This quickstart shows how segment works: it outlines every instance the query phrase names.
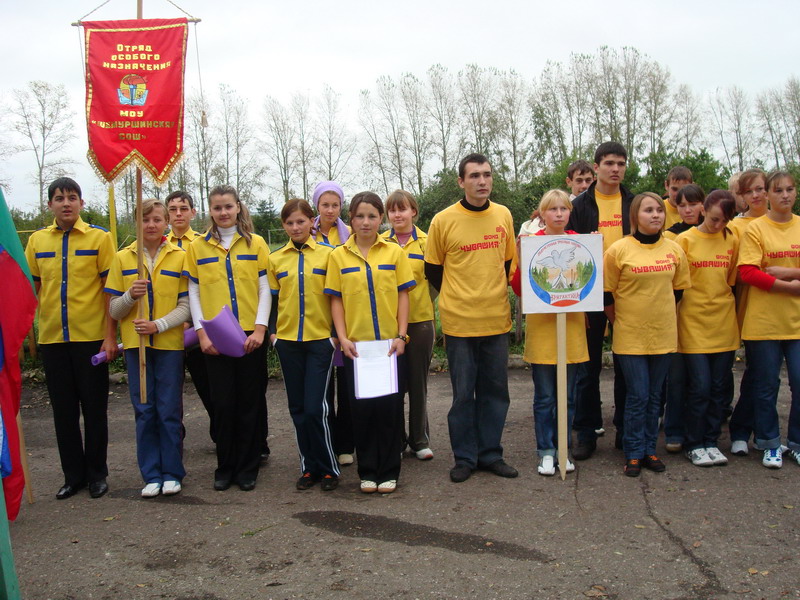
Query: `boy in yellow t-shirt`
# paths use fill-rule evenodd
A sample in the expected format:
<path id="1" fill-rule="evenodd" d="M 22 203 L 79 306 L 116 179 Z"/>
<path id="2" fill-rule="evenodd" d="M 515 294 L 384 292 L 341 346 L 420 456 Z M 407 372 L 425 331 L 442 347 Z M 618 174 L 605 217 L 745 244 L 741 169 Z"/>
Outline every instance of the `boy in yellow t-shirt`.
<path id="1" fill-rule="evenodd" d="M 665 213 L 666 217 L 665 228 L 667 230 L 675 224 L 681 222 L 681 217 L 678 211 L 677 196 L 679 190 L 683 187 L 693 183 L 693 174 L 687 167 L 681 166 L 676 166 L 670 170 L 665 181 L 665 189 L 666 193 L 665 200 Z"/>

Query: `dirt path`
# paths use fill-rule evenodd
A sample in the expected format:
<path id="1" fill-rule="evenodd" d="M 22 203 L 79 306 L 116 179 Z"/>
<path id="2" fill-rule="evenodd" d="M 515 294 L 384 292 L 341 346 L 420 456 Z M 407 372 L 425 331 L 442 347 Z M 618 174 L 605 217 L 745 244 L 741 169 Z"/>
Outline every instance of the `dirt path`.
<path id="1" fill-rule="evenodd" d="M 781 470 L 764 470 L 756 452 L 745 458 L 732 457 L 729 467 L 699 469 L 680 456 L 666 456 L 668 472 L 632 479 L 622 476 L 622 453 L 614 449 L 609 406 L 604 406 L 609 432 L 600 442 L 599 452 L 565 481 L 537 476 L 531 405 L 530 371 L 510 371 L 512 403 L 504 439 L 507 461 L 521 470 L 520 478 L 508 481 L 484 472 L 459 485 L 449 483 L 450 454 L 445 421 L 451 393 L 447 374 L 432 375 L 430 397 L 434 460 L 426 463 L 405 458 L 398 492 L 387 496 L 358 494 L 355 468 L 345 468 L 341 487 L 333 493 L 294 490 L 298 466 L 282 381 L 270 381 L 269 397 L 272 457 L 261 473 L 255 492 L 214 492 L 211 486 L 215 460 L 202 405 L 188 387 L 185 402 L 187 476 L 180 496 L 143 501 L 134 448 L 134 421 L 125 386 L 112 386 L 110 416 L 109 495 L 92 501 L 85 491 L 64 502 L 53 497 L 62 482 L 49 407 L 42 386 L 26 386 L 23 416 L 37 503 L 25 506 L 11 531 L 17 569 L 25 599 L 153 599 L 198 600 L 318 598 L 369 599 L 381 598 L 518 599 L 601 597 L 635 599 L 800 598 L 798 550 L 800 543 L 800 466 L 787 462 Z M 780 414 L 786 419 L 789 388 L 783 380 Z M 611 370 L 603 372 L 604 398 L 611 398 Z M 728 453 L 727 429 L 720 446 Z"/>

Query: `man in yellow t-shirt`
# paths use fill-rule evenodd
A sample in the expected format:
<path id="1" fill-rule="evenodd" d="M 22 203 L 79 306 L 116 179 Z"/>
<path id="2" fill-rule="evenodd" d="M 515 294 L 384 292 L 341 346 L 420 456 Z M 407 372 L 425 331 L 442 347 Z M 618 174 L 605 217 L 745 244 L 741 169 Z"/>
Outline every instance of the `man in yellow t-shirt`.
<path id="1" fill-rule="evenodd" d="M 687 167 L 681 166 L 676 166 L 670 170 L 665 181 L 665 190 L 667 195 L 664 197 L 667 202 L 665 202 L 665 230 L 670 228 L 674 224 L 683 221 L 677 210 L 677 196 L 678 192 L 682 187 L 693 183 L 693 174 Z"/>
<path id="2" fill-rule="evenodd" d="M 35 284 L 39 301 L 39 343 L 53 415 L 64 481 L 56 496 L 59 501 L 70 497 L 88 485 L 91 497 L 98 498 L 108 492 L 106 463 L 108 439 L 107 413 L 108 395 L 108 363 L 92 366 L 91 357 L 102 350 L 110 361 L 118 354 L 116 338 L 116 322 L 107 315 L 103 285 L 116 250 L 115 244 L 107 230 L 84 222 L 79 215 L 84 203 L 79 185 L 67 176 L 52 181 L 48 189 L 48 206 L 54 216 L 54 223 L 33 233 L 26 247 L 26 256 Z M 81 413 L 84 427 L 81 432 Z"/>
<path id="3" fill-rule="evenodd" d="M 604 142 L 595 150 L 594 169 L 597 180 L 573 201 L 573 208 L 567 228 L 582 234 L 597 232 L 602 233 L 604 252 L 617 240 L 630 233 L 629 209 L 634 195 L 622 185 L 627 167 L 627 152 L 623 145 L 617 142 Z M 605 312 L 586 312 L 588 324 L 586 332 L 590 360 L 577 384 L 576 396 L 576 408 L 573 427 L 577 434 L 577 443 L 573 449 L 573 458 L 580 460 L 588 459 L 596 449 L 598 432 L 603 433 L 603 424 L 599 380 L 602 367 L 602 350 L 607 320 Z M 622 448 L 622 430 L 625 395 L 624 378 L 615 361 L 615 384 L 614 388 L 615 408 L 614 421 L 617 431 L 617 447 Z"/>
<path id="4" fill-rule="evenodd" d="M 503 477 L 516 477 L 519 472 L 504 461 L 501 438 L 509 404 L 507 371 L 508 341 L 511 319 L 508 297 L 508 273 L 515 250 L 513 221 L 509 210 L 504 206 L 491 202 L 492 168 L 487 158 L 480 154 L 469 154 L 459 163 L 458 182 L 465 195 L 463 199 L 435 215 L 430 226 L 425 254 L 425 273 L 430 285 L 440 291 L 439 308 L 453 390 L 453 402 L 448 415 L 448 424 L 455 465 L 449 473 L 454 483 L 466 481 L 475 469 L 484 469 Z"/>

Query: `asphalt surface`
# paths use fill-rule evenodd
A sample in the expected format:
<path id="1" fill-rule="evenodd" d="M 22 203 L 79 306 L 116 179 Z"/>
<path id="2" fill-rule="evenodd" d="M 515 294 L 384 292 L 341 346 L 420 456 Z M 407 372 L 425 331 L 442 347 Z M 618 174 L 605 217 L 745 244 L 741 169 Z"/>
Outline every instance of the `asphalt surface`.
<path id="1" fill-rule="evenodd" d="M 529 370 L 512 370 L 509 375 L 512 402 L 503 439 L 506 460 L 521 471 L 518 479 L 505 479 L 480 471 L 462 484 L 452 484 L 447 476 L 452 463 L 445 420 L 451 397 L 447 373 L 430 375 L 430 409 L 433 461 L 405 458 L 398 489 L 393 495 L 360 494 L 355 467 L 344 468 L 340 488 L 325 494 L 317 486 L 303 493 L 293 489 L 299 466 L 282 381 L 271 380 L 268 394 L 272 453 L 253 492 L 212 490 L 215 456 L 207 432 L 207 416 L 189 384 L 185 399 L 187 477 L 181 495 L 144 501 L 135 457 L 134 420 L 125 385 L 113 385 L 110 405 L 109 495 L 93 501 L 85 490 L 64 502 L 54 499 L 62 479 L 45 387 L 26 383 L 22 411 L 36 502 L 22 507 L 19 519 L 11 526 L 13 550 L 24 599 L 167 599 L 184 600 L 323 598 L 473 599 L 608 598 L 642 599 L 799 598 L 800 466 L 786 461 L 779 471 L 761 467 L 759 453 L 731 458 L 728 467 L 697 468 L 681 455 L 665 455 L 666 474 L 644 473 L 638 480 L 622 476 L 623 453 L 614 449 L 610 404 L 603 404 L 608 433 L 600 440 L 597 454 L 564 480 L 537 475 Z M 779 401 L 784 433 L 788 406 L 788 386 L 784 378 Z M 610 400 L 613 371 L 603 372 L 603 397 Z M 726 428 L 719 448 L 730 454 Z"/>

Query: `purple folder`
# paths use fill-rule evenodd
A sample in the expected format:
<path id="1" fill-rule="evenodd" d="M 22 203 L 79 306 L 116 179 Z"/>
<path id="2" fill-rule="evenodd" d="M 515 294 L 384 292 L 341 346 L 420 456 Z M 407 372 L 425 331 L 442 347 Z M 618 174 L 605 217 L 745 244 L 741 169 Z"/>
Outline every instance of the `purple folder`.
<path id="1" fill-rule="evenodd" d="M 213 345 L 221 354 L 232 357 L 240 357 L 245 355 L 244 344 L 247 338 L 241 326 L 229 307 L 225 305 L 218 314 L 212 320 L 201 320 L 200 322 Z"/>

